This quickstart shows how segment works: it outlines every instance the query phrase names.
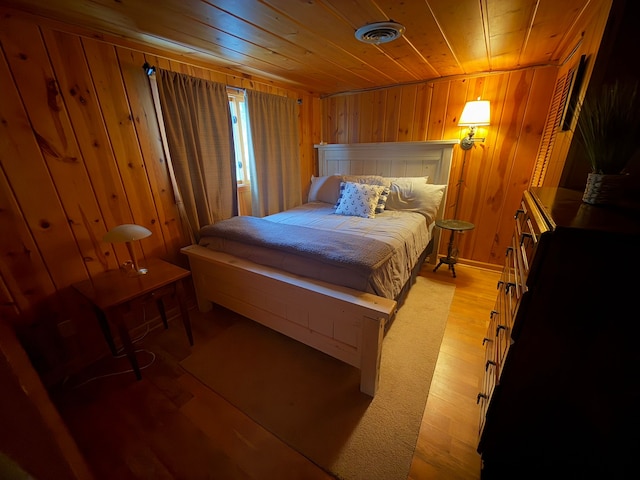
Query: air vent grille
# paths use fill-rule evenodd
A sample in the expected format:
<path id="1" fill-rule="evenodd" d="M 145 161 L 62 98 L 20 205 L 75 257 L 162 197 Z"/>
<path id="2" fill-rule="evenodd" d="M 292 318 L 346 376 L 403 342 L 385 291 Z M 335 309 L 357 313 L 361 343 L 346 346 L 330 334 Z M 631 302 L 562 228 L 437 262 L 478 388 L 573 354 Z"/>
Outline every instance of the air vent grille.
<path id="1" fill-rule="evenodd" d="M 393 22 L 378 22 L 361 27 L 355 31 L 355 37 L 362 42 L 372 44 L 381 44 L 390 42 L 400 37 L 404 33 L 405 29 L 403 25 Z"/>

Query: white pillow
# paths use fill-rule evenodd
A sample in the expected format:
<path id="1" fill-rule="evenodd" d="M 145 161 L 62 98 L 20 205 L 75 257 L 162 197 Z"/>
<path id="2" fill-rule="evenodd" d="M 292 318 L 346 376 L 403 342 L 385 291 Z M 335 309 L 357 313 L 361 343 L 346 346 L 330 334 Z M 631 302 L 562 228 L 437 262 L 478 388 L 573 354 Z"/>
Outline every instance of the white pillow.
<path id="1" fill-rule="evenodd" d="M 361 183 L 373 185 L 380 185 L 390 187 L 391 180 L 383 177 L 379 175 L 344 175 L 342 180 L 346 182 Z"/>
<path id="2" fill-rule="evenodd" d="M 424 184 L 413 182 L 409 185 L 392 182 L 390 189 L 391 191 L 386 203 L 385 209 L 390 210 L 399 210 L 416 211 L 421 213 L 426 216 L 429 223 L 435 221 L 438 209 L 443 198 L 446 185 L 442 185 Z"/>
<path id="3" fill-rule="evenodd" d="M 404 207 L 399 206 L 407 196 L 411 196 L 414 189 L 426 184 L 428 181 L 428 176 L 422 176 L 420 177 L 388 177 L 388 181 L 396 187 L 390 189 L 390 193 L 388 198 L 388 202 L 392 206 L 388 209 L 400 210 Z"/>
<path id="4" fill-rule="evenodd" d="M 308 196 L 308 202 L 319 201 L 335 205 L 338 199 L 340 192 L 340 184 L 343 178 L 339 175 L 330 175 L 332 176 L 311 177 L 311 184 Z"/>
<path id="5" fill-rule="evenodd" d="M 428 183 L 430 177 L 426 176 L 420 176 L 416 177 L 383 177 L 387 180 L 392 183 L 394 182 L 400 184 L 406 184 L 404 185 L 416 183 L 423 184 Z"/>
<path id="6" fill-rule="evenodd" d="M 374 218 L 377 204 L 380 196 L 385 188 L 384 186 L 350 182 L 343 182 L 342 195 L 336 209 L 335 213 L 340 215 L 355 216 L 367 218 Z"/>

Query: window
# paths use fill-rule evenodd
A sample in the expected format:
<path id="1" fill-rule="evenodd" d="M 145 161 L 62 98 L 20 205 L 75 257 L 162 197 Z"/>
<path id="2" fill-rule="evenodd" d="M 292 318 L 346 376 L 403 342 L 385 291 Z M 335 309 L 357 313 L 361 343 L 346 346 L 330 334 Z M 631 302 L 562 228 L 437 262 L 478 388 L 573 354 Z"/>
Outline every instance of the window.
<path id="1" fill-rule="evenodd" d="M 244 91 L 231 87 L 227 87 L 232 124 L 233 137 L 236 162 L 236 170 L 238 205 L 238 215 L 251 215 L 251 208 L 250 174 L 249 161 L 248 132 L 249 124 L 245 100 Z"/>
<path id="2" fill-rule="evenodd" d="M 248 134 L 247 136 L 248 120 L 244 95 L 244 91 L 232 88 L 227 89 L 231 114 L 236 161 L 236 177 L 239 185 L 250 185 L 250 171 L 248 167 Z"/>

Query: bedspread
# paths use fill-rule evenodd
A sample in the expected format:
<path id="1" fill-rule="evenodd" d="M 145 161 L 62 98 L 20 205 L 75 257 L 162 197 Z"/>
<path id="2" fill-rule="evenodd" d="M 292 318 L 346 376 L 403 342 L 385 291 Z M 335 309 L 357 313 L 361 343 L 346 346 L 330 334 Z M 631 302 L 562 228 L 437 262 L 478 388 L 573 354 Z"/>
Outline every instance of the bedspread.
<path id="1" fill-rule="evenodd" d="M 238 216 L 204 227 L 200 233 L 202 237 L 218 237 L 246 243 L 256 246 L 271 248 L 342 266 L 346 265 L 370 273 L 390 258 L 393 253 L 391 246 L 373 238 L 359 237 L 355 235 L 336 231 L 321 230 L 284 223 L 277 223 L 261 218 L 249 216 Z M 358 248 L 352 248 L 356 243 Z"/>
<path id="2" fill-rule="evenodd" d="M 335 214 L 333 206 L 320 202 L 310 202 L 299 207 L 259 219 L 251 220 L 236 220 L 231 227 L 267 222 L 274 224 L 273 229 L 268 229 L 278 242 L 287 241 L 290 245 L 272 249 L 257 238 L 251 243 L 236 237 L 207 236 L 207 231 L 222 227 L 208 226 L 201 230 L 199 244 L 213 250 L 220 251 L 261 264 L 299 275 L 393 299 L 397 299 L 430 240 L 431 226 L 427 225 L 424 215 L 413 212 L 386 211 L 372 219 L 339 215 Z M 278 225 L 299 226 L 309 233 L 305 241 L 298 241 L 295 237 L 288 239 L 278 233 Z M 368 266 L 355 266 L 354 261 L 342 262 L 338 260 L 350 256 L 361 257 Z M 308 254 L 294 253 L 288 249 L 294 243 L 302 243 Z M 386 244 L 386 248 L 363 256 L 358 252 L 379 248 L 378 242 Z M 337 253 L 338 243 L 347 250 Z M 311 250 L 321 250 L 321 255 L 314 254 Z M 340 238 L 340 242 L 332 240 Z"/>

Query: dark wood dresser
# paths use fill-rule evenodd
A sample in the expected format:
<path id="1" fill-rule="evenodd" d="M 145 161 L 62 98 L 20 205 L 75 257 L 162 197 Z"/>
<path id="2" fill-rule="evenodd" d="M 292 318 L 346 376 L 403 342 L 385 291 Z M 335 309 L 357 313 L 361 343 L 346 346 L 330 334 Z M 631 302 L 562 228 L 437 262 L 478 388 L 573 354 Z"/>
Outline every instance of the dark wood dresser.
<path id="1" fill-rule="evenodd" d="M 481 411 L 478 453 L 482 455 L 482 479 L 507 478 L 628 478 L 629 472 L 640 470 L 640 462 L 636 457 L 640 448 L 640 212 L 592 206 L 581 202 L 582 192 L 552 188 L 536 188 L 524 192 L 520 209 L 516 212 L 513 239 L 506 253 L 504 270 L 498 285 L 498 296 L 484 343 L 486 350 L 484 382 L 478 397 Z"/>

